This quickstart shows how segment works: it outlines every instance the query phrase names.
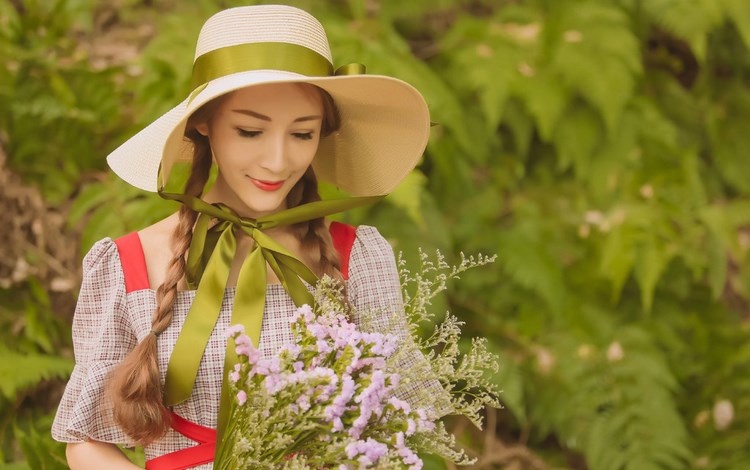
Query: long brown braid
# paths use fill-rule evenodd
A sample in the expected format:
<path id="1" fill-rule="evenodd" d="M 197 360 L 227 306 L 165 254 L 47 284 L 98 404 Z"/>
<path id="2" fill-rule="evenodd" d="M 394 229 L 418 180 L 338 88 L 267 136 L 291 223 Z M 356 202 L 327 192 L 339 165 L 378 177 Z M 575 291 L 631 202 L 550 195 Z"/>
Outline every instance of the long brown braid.
<path id="1" fill-rule="evenodd" d="M 139 444 L 146 445 L 163 436 L 170 426 L 169 410 L 163 405 L 163 394 L 157 356 L 157 335 L 168 327 L 172 319 L 172 308 L 177 295 L 178 285 L 184 275 L 185 255 L 192 239 L 193 226 L 197 218 L 197 213 L 186 206 L 182 206 L 179 211 L 179 222 L 171 237 L 173 256 L 168 265 L 166 278 L 156 291 L 157 307 L 153 315 L 151 332 L 138 344 L 112 372 L 107 385 L 107 392 L 113 404 L 113 413 L 115 421 L 129 437 Z M 200 197 L 208 179 L 212 161 L 211 150 L 207 139 L 199 134 L 193 127 L 186 135 L 194 144 L 194 156 L 191 173 L 185 186 L 184 193 Z M 195 118 L 201 118 L 201 111 L 195 113 Z"/>
<path id="2" fill-rule="evenodd" d="M 193 230 L 198 214 L 186 206 L 182 206 L 179 211 L 179 222 L 171 237 L 173 256 L 168 265 L 166 278 L 156 291 L 157 307 L 152 319 L 152 330 L 125 358 L 112 372 L 107 383 L 107 393 L 113 405 L 114 419 L 126 435 L 141 445 L 147 445 L 163 436 L 170 427 L 170 414 L 163 402 L 163 391 L 157 356 L 157 335 L 166 329 L 172 321 L 173 306 L 178 293 L 178 286 L 185 273 L 185 256 L 192 240 Z M 300 241 L 302 249 L 311 254 L 317 265 L 311 268 L 319 274 L 327 274 L 335 278 L 340 278 L 340 261 L 323 217 L 294 225 L 293 232 Z M 207 121 L 220 99 L 216 99 L 194 113 L 188 121 L 186 135 L 194 144 L 194 155 L 192 169 L 184 190 L 185 194 L 201 196 L 207 182 L 212 162 L 211 149 L 207 138 L 199 133 L 195 127 L 198 123 Z M 317 178 L 310 167 L 286 197 L 288 208 L 320 199 L 317 188 Z M 320 93 L 323 106 L 323 123 L 321 129 L 321 138 L 337 130 L 340 125 L 339 114 L 331 96 L 321 89 L 310 85 L 300 84 L 306 88 Z"/>
<path id="3" fill-rule="evenodd" d="M 326 274 L 336 279 L 341 279 L 339 256 L 333 245 L 330 233 L 325 223 L 325 218 L 321 217 L 293 225 L 294 233 L 300 241 L 302 250 L 311 255 L 315 264 L 312 268 L 320 275 Z M 287 196 L 287 207 L 293 207 L 302 204 L 320 200 L 317 178 L 312 168 L 310 166 L 303 176 Z M 317 87 L 308 85 L 304 88 L 312 93 L 319 93 L 322 102 L 323 116 L 321 131 L 321 139 L 337 131 L 340 127 L 340 115 L 332 97 L 325 91 Z"/>

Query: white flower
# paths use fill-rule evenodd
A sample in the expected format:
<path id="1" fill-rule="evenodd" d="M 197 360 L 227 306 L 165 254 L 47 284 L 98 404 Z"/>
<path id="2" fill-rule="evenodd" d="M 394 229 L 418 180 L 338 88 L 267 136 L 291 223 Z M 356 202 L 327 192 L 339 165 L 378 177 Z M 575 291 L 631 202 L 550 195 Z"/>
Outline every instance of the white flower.
<path id="1" fill-rule="evenodd" d="M 732 422 L 734 417 L 734 408 L 731 401 L 724 399 L 716 402 L 713 408 L 713 414 L 714 426 L 717 431 L 722 431 L 728 428 Z"/>
<path id="2" fill-rule="evenodd" d="M 622 360 L 624 357 L 624 351 L 621 344 L 617 341 L 616 341 L 609 345 L 607 352 L 607 358 L 609 362 L 616 362 Z"/>

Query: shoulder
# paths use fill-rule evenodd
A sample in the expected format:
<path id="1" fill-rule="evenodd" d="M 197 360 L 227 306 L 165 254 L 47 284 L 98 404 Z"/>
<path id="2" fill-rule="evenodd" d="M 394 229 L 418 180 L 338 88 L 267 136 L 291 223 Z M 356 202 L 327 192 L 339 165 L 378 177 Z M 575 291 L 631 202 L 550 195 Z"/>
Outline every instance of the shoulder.
<path id="1" fill-rule="evenodd" d="M 374 227 L 365 225 L 357 226 L 356 232 L 356 236 L 351 253 L 349 269 L 350 278 L 362 278 L 371 277 L 375 275 L 384 275 L 390 277 L 397 271 L 393 248 L 387 239 Z"/>
<path id="2" fill-rule="evenodd" d="M 171 239 L 172 235 L 179 223 L 179 215 L 176 211 L 175 213 L 166 218 L 138 231 L 138 236 L 142 248 L 150 286 L 157 286 L 162 283 L 166 275 L 167 267 L 173 257 Z"/>
<path id="3" fill-rule="evenodd" d="M 392 246 L 388 241 L 374 226 L 359 226 L 356 231 L 356 239 L 352 248 L 349 269 L 348 290 L 349 300 L 354 307 L 355 311 L 367 311 L 377 309 L 385 309 L 389 311 L 399 311 L 402 301 L 398 269 Z"/>
<path id="4" fill-rule="evenodd" d="M 113 258 L 117 258 L 117 248 L 113 239 L 106 237 L 94 243 L 84 256 L 82 263 L 84 272 L 87 272 L 103 264 L 109 263 Z"/>
<path id="5" fill-rule="evenodd" d="M 175 212 L 170 216 L 142 229 L 137 232 L 145 251 L 152 251 L 149 249 L 155 247 L 159 249 L 163 249 L 165 245 L 169 243 L 170 238 L 179 223 L 179 213 Z"/>
<path id="6" fill-rule="evenodd" d="M 353 247 L 352 256 L 357 255 L 361 257 L 373 257 L 384 256 L 388 258 L 393 258 L 393 249 L 389 241 L 373 226 L 361 225 L 356 228 L 356 236 Z"/>

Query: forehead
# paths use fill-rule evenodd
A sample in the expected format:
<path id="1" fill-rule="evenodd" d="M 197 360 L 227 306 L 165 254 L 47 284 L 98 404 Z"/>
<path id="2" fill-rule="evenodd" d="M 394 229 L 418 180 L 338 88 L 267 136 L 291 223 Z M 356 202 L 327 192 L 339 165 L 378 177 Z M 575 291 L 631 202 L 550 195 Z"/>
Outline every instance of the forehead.
<path id="1" fill-rule="evenodd" d="M 223 110 L 248 109 L 268 116 L 289 114 L 300 115 L 311 115 L 320 114 L 322 106 L 320 95 L 312 85 L 291 83 L 279 83 L 250 86 L 233 92 L 222 103 Z"/>

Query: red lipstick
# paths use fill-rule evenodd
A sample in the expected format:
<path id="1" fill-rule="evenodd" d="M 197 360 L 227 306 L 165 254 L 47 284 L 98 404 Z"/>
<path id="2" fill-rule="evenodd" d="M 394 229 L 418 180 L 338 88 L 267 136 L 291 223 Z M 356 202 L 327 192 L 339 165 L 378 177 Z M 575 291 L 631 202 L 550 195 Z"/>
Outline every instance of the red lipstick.
<path id="1" fill-rule="evenodd" d="M 284 180 L 278 181 L 266 181 L 255 179 L 250 177 L 253 184 L 260 189 L 264 191 L 272 192 L 278 190 L 284 184 Z"/>

